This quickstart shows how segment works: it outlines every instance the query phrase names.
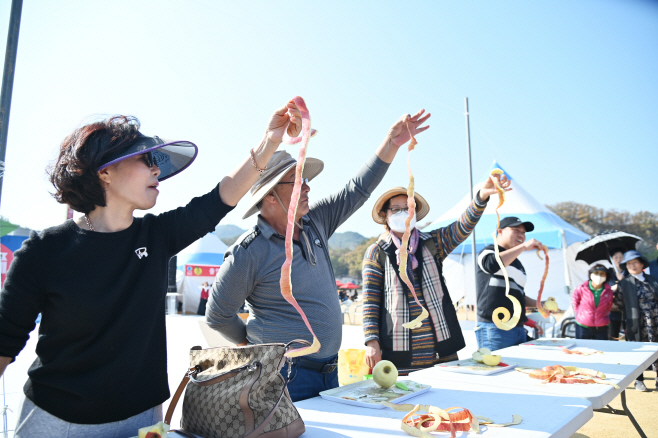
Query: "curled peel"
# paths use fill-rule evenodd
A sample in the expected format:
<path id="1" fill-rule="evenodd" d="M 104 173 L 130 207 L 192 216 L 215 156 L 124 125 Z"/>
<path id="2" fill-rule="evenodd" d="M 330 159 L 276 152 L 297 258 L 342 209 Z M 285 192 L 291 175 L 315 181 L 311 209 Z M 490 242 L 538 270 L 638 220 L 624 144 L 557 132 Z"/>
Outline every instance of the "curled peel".
<path id="1" fill-rule="evenodd" d="M 409 329 L 415 329 L 422 326 L 422 321 L 428 317 L 429 313 L 421 304 L 416 296 L 415 289 L 407 274 L 408 253 L 407 250 L 411 232 L 411 221 L 416 213 L 415 209 L 416 205 L 414 195 L 415 184 L 413 175 L 410 164 L 410 154 L 417 144 L 416 140 L 409 128 L 408 118 L 406 124 L 407 129 L 411 138 L 408 148 L 407 162 L 409 178 L 409 184 L 407 190 L 408 217 L 405 221 L 405 230 L 401 239 L 399 273 L 402 280 L 408 287 L 412 294 L 417 304 L 421 309 L 420 315 L 413 320 L 403 324 L 403 327 Z"/>
<path id="2" fill-rule="evenodd" d="M 522 309 L 519 301 L 513 296 L 509 294 L 510 289 L 508 273 L 505 266 L 500 257 L 498 246 L 497 233 L 500 226 L 500 218 L 498 210 L 504 203 L 505 199 L 505 191 L 500 185 L 497 179 L 493 178 L 499 198 L 499 203 L 496 208 L 497 220 L 497 227 L 493 234 L 495 258 L 503 274 L 505 282 L 505 296 L 512 301 L 514 314 L 510 315 L 506 307 L 499 307 L 495 309 L 492 315 L 492 320 L 499 329 L 506 330 L 510 330 L 516 327 L 520 319 Z M 502 169 L 494 168 L 489 175 L 499 175 L 504 173 Z M 504 314 L 503 318 L 498 317 L 500 313 Z"/>
<path id="3" fill-rule="evenodd" d="M 302 137 L 289 137 L 287 133 L 284 135 L 283 142 L 289 144 L 301 143 L 295 174 L 295 179 L 288 211 L 288 218 L 285 240 L 285 250 L 286 258 L 281 269 L 280 287 L 282 296 L 296 309 L 302 318 L 306 326 L 313 336 L 313 341 L 312 346 L 289 350 L 284 355 L 288 357 L 297 357 L 318 352 L 321 346 L 304 312 L 299 305 L 292 293 L 291 274 L 291 270 L 293 255 L 293 234 L 298 203 L 300 198 L 302 183 L 302 178 L 303 170 L 306 158 L 306 151 L 309 138 L 314 134 L 310 127 L 311 123 L 310 114 L 303 99 L 298 96 L 292 99 L 300 110 L 302 118 Z"/>
<path id="4" fill-rule="evenodd" d="M 550 315 L 549 309 L 543 307 L 541 301 L 541 297 L 543 290 L 545 281 L 548 273 L 549 263 L 548 248 L 543 244 L 541 249 L 544 253 L 545 257 L 545 267 L 543 276 L 541 280 L 540 287 L 536 301 L 537 308 L 539 312 L 543 318 L 548 319 Z M 536 252 L 539 258 L 542 259 L 539 248 Z"/>

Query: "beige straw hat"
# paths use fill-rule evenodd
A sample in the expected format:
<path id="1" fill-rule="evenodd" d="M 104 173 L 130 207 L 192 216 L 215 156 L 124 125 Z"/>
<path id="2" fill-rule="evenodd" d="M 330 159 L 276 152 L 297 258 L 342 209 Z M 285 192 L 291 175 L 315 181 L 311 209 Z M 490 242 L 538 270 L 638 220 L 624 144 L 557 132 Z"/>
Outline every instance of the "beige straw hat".
<path id="1" fill-rule="evenodd" d="M 382 210 L 384 204 L 393 197 L 401 195 L 407 195 L 407 188 L 403 187 L 397 187 L 387 191 L 379 197 L 372 209 L 372 217 L 375 222 L 382 225 L 386 224 L 386 215 L 382 216 L 378 215 Z M 416 221 L 419 222 L 429 213 L 430 208 L 427 202 L 418 192 L 414 192 L 414 197 L 416 204 Z"/>
<path id="2" fill-rule="evenodd" d="M 258 204 L 280 181 L 292 168 L 296 166 L 297 162 L 290 154 L 282 150 L 274 152 L 267 165 L 267 170 L 261 173 L 258 179 L 250 191 L 251 195 L 247 212 L 243 216 L 244 220 L 258 211 Z M 302 177 L 311 180 L 321 173 L 324 167 L 324 163 L 318 159 L 307 157 L 304 166 Z"/>

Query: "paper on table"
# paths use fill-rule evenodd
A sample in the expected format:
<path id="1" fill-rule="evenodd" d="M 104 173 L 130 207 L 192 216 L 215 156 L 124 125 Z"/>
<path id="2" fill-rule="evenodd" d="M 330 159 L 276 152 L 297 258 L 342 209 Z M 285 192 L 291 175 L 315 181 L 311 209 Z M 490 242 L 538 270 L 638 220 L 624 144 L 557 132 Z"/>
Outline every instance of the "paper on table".
<path id="1" fill-rule="evenodd" d="M 423 393 L 430 391 L 431 385 L 422 384 L 409 380 L 398 380 L 398 383 L 403 383 L 410 389 L 407 391 L 394 386 L 390 388 L 383 388 L 378 385 L 372 380 L 366 380 L 364 381 L 320 392 L 320 396 L 325 399 L 336 402 L 369 408 L 378 409 L 382 409 L 387 407 L 380 403 L 385 401 L 389 402 L 398 403 Z"/>
<path id="2" fill-rule="evenodd" d="M 485 376 L 499 373 L 507 370 L 511 370 L 519 364 L 503 362 L 496 366 L 490 366 L 477 362 L 472 359 L 464 359 L 461 360 L 443 363 L 434 366 L 442 370 L 461 373 L 481 375 Z"/>
<path id="3" fill-rule="evenodd" d="M 530 341 L 519 345 L 526 347 L 530 347 L 540 349 L 554 349 L 558 350 L 564 348 L 570 348 L 576 345 L 575 342 L 564 339 L 540 339 L 538 340 Z"/>

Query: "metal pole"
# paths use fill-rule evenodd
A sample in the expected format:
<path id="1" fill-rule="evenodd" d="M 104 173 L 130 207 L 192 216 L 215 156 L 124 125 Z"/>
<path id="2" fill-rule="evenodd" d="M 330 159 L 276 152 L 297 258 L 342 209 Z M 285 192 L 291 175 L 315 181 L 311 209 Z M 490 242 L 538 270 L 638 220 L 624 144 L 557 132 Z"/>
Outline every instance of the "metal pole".
<path id="1" fill-rule="evenodd" d="M 0 200 L 2 192 L 2 185 L 5 167 L 5 159 L 10 111 L 17 51 L 22 7 L 22 0 L 12 0 L 9 26 L 7 40 L 4 68 L 0 98 Z"/>
<path id="2" fill-rule="evenodd" d="M 471 200 L 472 202 L 474 197 L 473 188 L 472 168 L 471 159 L 470 125 L 469 112 L 468 99 L 469 98 L 465 97 L 465 110 L 466 126 L 467 146 L 468 156 L 469 178 L 469 184 Z M 475 229 L 473 229 L 471 234 L 472 242 L 472 257 L 474 277 L 474 281 L 473 286 L 477 296 L 477 281 L 476 238 Z"/>

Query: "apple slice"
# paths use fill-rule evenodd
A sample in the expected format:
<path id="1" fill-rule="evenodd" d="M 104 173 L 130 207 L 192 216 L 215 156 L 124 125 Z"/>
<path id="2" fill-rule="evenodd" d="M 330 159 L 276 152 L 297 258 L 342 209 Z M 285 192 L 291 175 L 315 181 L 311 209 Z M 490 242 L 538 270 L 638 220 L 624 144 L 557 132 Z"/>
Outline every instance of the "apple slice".
<path id="1" fill-rule="evenodd" d="M 544 308 L 548 310 L 548 311 L 555 312 L 559 310 L 559 307 L 557 303 L 554 298 L 555 297 L 549 297 L 544 303 Z"/>
<path id="2" fill-rule="evenodd" d="M 397 380 L 398 374 L 398 370 L 392 362 L 385 360 L 380 360 L 375 366 L 372 371 L 373 380 L 377 384 L 383 388 L 388 388 L 395 384 Z"/>
<path id="3" fill-rule="evenodd" d="M 476 361 L 476 362 L 483 363 L 483 361 L 481 353 L 479 351 L 475 351 L 472 355 L 472 359 Z"/>
<path id="4" fill-rule="evenodd" d="M 482 358 L 485 365 L 492 366 L 497 366 L 501 361 L 501 356 L 499 355 L 482 355 Z"/>
<path id="5" fill-rule="evenodd" d="M 138 434 L 138 438 L 165 438 L 170 428 L 169 426 L 161 421 L 155 425 L 146 427 L 139 429 Z"/>

